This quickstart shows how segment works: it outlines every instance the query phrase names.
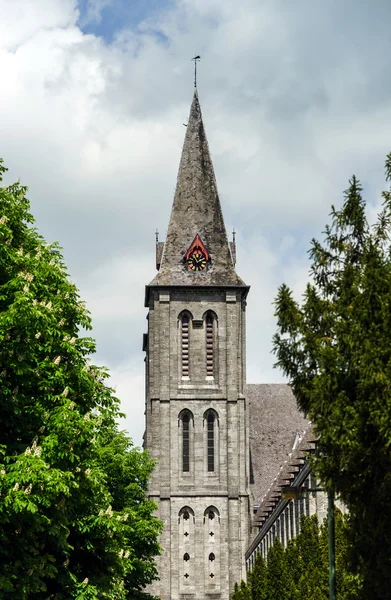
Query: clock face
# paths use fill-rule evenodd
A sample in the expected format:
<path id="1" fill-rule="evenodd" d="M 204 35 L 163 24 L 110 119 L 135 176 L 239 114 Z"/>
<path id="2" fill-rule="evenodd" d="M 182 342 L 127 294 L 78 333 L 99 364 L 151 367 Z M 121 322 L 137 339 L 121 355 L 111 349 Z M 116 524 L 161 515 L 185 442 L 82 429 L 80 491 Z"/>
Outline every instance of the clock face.
<path id="1" fill-rule="evenodd" d="M 188 260 L 188 269 L 194 271 L 201 271 L 206 270 L 207 262 L 206 258 L 204 254 L 198 251 L 194 251 L 191 255 Z"/>

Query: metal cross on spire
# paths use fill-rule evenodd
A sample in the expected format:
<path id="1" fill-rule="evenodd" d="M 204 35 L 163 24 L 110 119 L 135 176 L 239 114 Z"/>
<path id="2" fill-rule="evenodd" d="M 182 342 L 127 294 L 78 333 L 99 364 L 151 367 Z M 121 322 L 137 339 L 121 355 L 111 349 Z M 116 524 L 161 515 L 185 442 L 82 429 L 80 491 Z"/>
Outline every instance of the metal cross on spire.
<path id="1" fill-rule="evenodd" d="M 194 77 L 194 87 L 196 90 L 197 86 L 197 61 L 199 61 L 201 57 L 199 56 L 201 55 L 197 55 L 190 60 L 193 60 L 194 62 L 194 66 L 195 70 Z"/>

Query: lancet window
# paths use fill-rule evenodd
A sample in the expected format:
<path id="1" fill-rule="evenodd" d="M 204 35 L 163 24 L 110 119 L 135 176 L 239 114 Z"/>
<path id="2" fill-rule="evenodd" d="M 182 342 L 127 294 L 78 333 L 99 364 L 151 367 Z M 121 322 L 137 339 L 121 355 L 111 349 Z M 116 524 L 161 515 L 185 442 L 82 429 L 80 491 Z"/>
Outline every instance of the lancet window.
<path id="1" fill-rule="evenodd" d="M 207 378 L 216 378 L 217 342 L 218 338 L 217 333 L 217 318 L 216 314 L 209 310 L 204 316 L 205 330 L 205 344 L 206 352 L 205 356 L 206 362 L 206 374 Z"/>
<path id="2" fill-rule="evenodd" d="M 219 472 L 219 419 L 218 414 L 214 409 L 210 408 L 205 412 L 203 417 L 204 439 L 204 458 L 205 472 L 207 476 L 218 476 Z"/>
<path id="3" fill-rule="evenodd" d="M 220 584 L 220 516 L 216 507 L 212 506 L 206 509 L 204 513 L 204 541 L 205 563 L 205 587 L 212 592 L 218 592 Z"/>
<path id="4" fill-rule="evenodd" d="M 190 468 L 190 418 L 188 413 L 185 413 L 182 418 L 182 472 L 189 472 Z"/>
<path id="5" fill-rule="evenodd" d="M 215 469 L 215 417 L 214 413 L 210 411 L 207 416 L 207 466 L 208 472 L 213 472 Z"/>
<path id="6" fill-rule="evenodd" d="M 178 517 L 179 525 L 179 549 L 180 571 L 180 591 L 183 593 L 191 593 L 195 582 L 194 564 L 195 548 L 195 537 L 194 533 L 195 529 L 195 519 L 193 510 L 189 507 L 183 507 L 179 513 Z"/>
<path id="7" fill-rule="evenodd" d="M 194 450 L 194 420 L 193 415 L 190 410 L 184 409 L 179 413 L 178 420 L 179 429 L 178 430 L 179 438 L 178 442 L 179 458 L 179 463 L 182 474 L 182 476 L 189 476 L 193 470 L 192 464 L 193 460 L 192 454 Z"/>
<path id="8" fill-rule="evenodd" d="M 208 377 L 214 377 L 214 320 L 212 315 L 208 314 L 206 318 L 206 373 Z"/>
<path id="9" fill-rule="evenodd" d="M 182 377 L 189 377 L 189 326 L 190 320 L 188 314 L 184 314 L 181 319 L 181 371 Z"/>

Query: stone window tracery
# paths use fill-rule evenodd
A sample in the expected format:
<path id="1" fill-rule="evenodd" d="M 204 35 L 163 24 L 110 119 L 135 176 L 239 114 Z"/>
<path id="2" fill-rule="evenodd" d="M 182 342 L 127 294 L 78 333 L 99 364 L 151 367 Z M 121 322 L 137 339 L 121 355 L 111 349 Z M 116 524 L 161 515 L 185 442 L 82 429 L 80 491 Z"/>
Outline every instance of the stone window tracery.
<path id="1" fill-rule="evenodd" d="M 220 587 L 220 514 L 216 507 L 212 506 L 205 510 L 204 515 L 204 536 L 205 576 L 205 583 L 206 589 L 209 589 L 210 593 L 219 593 Z"/>
<path id="2" fill-rule="evenodd" d="M 190 507 L 186 506 L 179 511 L 178 519 L 179 531 L 179 557 L 180 563 L 179 572 L 180 580 L 179 584 L 181 593 L 192 593 L 194 588 L 195 580 L 194 566 L 195 546 L 195 519 L 193 510 Z"/>

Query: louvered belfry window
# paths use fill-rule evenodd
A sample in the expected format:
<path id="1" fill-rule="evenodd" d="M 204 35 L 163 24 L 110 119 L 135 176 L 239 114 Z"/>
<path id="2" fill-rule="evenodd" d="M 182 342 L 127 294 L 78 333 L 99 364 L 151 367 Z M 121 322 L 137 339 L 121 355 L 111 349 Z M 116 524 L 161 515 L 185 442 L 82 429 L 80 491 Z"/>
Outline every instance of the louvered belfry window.
<path id="1" fill-rule="evenodd" d="M 215 462 L 215 456 L 214 458 L 215 450 L 214 430 L 215 422 L 215 416 L 211 411 L 207 417 L 207 456 L 208 472 L 212 472 L 216 469 L 214 468 Z"/>
<path id="2" fill-rule="evenodd" d="M 189 414 L 185 413 L 182 418 L 183 447 L 182 454 L 182 468 L 183 472 L 189 472 L 190 468 L 190 419 Z"/>
<path id="3" fill-rule="evenodd" d="M 182 364 L 182 376 L 185 377 L 189 376 L 189 318 L 186 314 L 182 317 L 181 340 Z"/>
<path id="4" fill-rule="evenodd" d="M 214 376 L 214 320 L 212 316 L 208 315 L 206 319 L 206 368 L 207 376 L 212 377 Z"/>

